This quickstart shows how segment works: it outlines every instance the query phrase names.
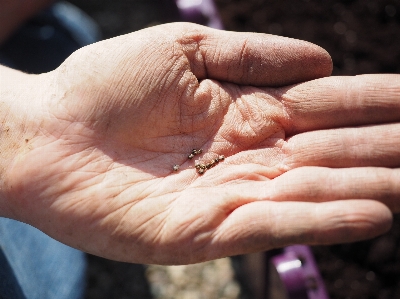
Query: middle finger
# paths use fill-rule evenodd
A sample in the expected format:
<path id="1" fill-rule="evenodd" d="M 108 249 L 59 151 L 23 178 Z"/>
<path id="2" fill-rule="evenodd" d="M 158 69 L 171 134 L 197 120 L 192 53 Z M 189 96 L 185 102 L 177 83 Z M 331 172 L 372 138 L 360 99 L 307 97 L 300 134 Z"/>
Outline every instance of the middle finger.
<path id="1" fill-rule="evenodd" d="M 289 138 L 282 148 L 284 155 L 284 163 L 290 169 L 305 166 L 321 166 L 335 168 L 372 166 L 379 167 L 389 167 L 391 168 L 400 167 L 400 148 L 399 144 L 400 136 L 400 124 L 388 124 L 384 125 L 368 126 L 360 127 L 313 131 L 299 134 Z"/>

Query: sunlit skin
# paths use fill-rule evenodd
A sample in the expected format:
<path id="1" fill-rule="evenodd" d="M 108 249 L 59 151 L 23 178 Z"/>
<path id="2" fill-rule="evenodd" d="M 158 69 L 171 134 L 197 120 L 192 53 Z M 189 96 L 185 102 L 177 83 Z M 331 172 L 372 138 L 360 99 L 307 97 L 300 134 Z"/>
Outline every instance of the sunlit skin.
<path id="1" fill-rule="evenodd" d="M 399 211 L 400 119 L 400 75 L 368 75 L 356 77 L 329 77 L 332 68 L 330 56 L 322 49 L 310 43 L 263 34 L 225 32 L 188 24 L 169 24 L 151 28 L 88 46 L 76 52 L 57 69 L 47 74 L 29 75 L 1 68 L 2 125 L 0 215 L 29 223 L 56 239 L 76 248 L 111 259 L 140 263 L 177 264 L 198 262 L 238 254 L 260 251 L 295 243 L 324 244 L 353 241 L 373 237 L 390 229 L 392 213 Z M 222 155 L 224 159 L 200 175 L 195 166 L 196 158 L 207 163 Z M 203 149 L 192 159 L 187 158 L 193 149 Z"/>

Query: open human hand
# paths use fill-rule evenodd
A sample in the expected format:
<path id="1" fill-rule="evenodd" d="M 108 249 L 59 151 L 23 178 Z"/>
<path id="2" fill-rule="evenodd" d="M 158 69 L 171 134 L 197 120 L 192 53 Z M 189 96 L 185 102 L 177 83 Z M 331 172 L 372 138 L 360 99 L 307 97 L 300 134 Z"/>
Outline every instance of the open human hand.
<path id="1" fill-rule="evenodd" d="M 397 144 L 400 136 L 400 80 L 398 75 L 325 78 L 331 71 L 331 59 L 323 49 L 309 43 L 281 37 L 259 34 L 224 32 L 190 24 L 170 24 L 151 28 L 91 45 L 76 52 L 52 73 L 32 76 L 13 72 L 5 81 L 18 78 L 25 91 L 12 102 L 7 104 L 2 139 L 7 141 L 2 144 L 0 214 L 28 223 L 68 245 L 104 257 L 127 262 L 170 264 L 193 263 L 231 255 L 260 251 L 295 243 L 322 244 L 353 241 L 376 236 L 390 228 L 391 211 L 398 211 L 399 183 L 400 148 Z M 3 93 L 2 98 L 14 92 Z"/>

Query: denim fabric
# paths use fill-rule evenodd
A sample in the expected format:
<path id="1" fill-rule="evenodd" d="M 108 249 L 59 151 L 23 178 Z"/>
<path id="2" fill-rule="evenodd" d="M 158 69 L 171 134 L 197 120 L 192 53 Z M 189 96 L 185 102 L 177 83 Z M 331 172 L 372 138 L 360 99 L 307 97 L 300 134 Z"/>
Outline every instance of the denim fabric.
<path id="1" fill-rule="evenodd" d="M 13 220 L 0 217 L 0 298 L 15 299 L 51 299 L 55 298 L 60 299 L 70 299 L 81 298 L 84 291 L 86 262 L 84 253 L 69 247 L 49 237 L 35 228 L 26 224 Z"/>
<path id="2" fill-rule="evenodd" d="M 82 298 L 84 293 L 86 260 L 84 253 L 69 247 L 49 237 L 40 231 L 26 224 L 10 219 L 0 218 L 0 299 L 75 299 Z M 99 31 L 93 21 L 77 8 L 65 2 L 59 2 L 37 15 L 25 24 L 0 47 L 0 63 L 30 73 L 40 73 L 50 71 L 57 67 L 74 51 L 99 39 Z"/>

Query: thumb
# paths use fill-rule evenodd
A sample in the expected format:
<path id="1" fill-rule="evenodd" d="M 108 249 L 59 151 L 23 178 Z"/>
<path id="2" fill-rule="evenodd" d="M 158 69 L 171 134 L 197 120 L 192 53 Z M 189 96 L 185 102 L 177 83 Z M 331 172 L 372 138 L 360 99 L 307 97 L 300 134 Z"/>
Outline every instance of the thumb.
<path id="1" fill-rule="evenodd" d="M 180 30 L 174 31 L 178 34 L 177 40 L 183 45 L 184 51 L 190 62 L 192 71 L 198 79 L 211 79 L 244 85 L 263 86 L 279 86 L 293 84 L 331 75 L 332 67 L 332 62 L 328 53 L 323 49 L 309 42 L 271 35 L 256 33 L 244 33 L 223 31 L 192 24 L 170 24 L 170 26 L 178 26 Z"/>

